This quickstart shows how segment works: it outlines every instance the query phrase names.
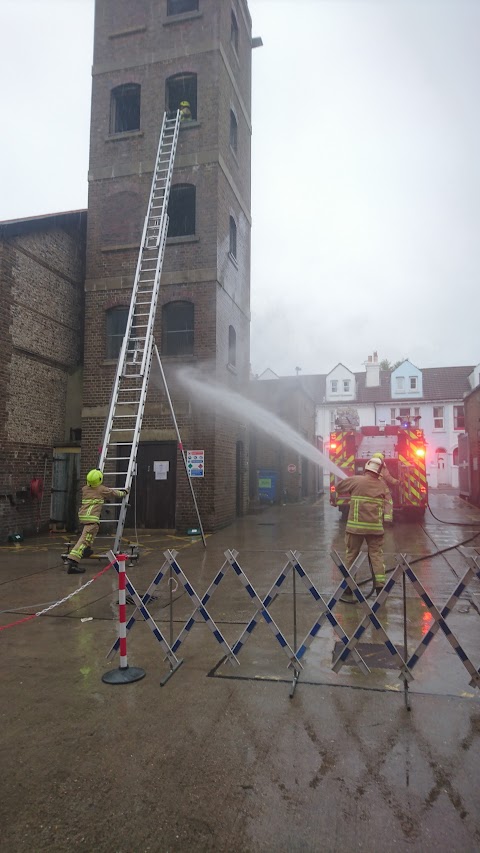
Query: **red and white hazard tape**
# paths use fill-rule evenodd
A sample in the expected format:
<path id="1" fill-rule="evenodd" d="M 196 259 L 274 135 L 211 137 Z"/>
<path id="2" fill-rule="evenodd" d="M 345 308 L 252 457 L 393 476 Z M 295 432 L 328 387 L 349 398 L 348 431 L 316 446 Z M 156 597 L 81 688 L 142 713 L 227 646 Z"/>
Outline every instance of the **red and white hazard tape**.
<path id="1" fill-rule="evenodd" d="M 47 613 L 53 609 L 59 606 L 80 593 L 110 569 L 116 560 L 112 560 L 108 565 L 95 575 L 88 581 L 65 597 L 55 602 L 42 610 L 6 625 L 0 626 L 0 632 L 7 629 L 32 620 Z"/>

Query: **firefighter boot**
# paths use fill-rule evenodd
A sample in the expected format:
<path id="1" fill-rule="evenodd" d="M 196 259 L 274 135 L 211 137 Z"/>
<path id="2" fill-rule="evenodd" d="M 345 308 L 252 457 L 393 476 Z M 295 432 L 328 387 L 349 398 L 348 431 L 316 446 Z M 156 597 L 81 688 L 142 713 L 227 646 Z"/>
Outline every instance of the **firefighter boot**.
<path id="1" fill-rule="evenodd" d="M 68 560 L 68 565 L 67 574 L 80 574 L 85 573 L 85 568 L 80 566 L 78 563 L 72 560 Z"/>

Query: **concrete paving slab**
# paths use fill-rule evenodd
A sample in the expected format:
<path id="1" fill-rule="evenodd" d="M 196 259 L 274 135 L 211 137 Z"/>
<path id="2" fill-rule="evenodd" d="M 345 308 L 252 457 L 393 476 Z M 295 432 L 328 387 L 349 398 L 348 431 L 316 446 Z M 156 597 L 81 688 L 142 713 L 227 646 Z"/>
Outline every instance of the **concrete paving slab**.
<path id="1" fill-rule="evenodd" d="M 218 665 L 224 653 L 204 623 L 195 626 L 178 653 L 185 663 L 162 689 L 159 680 L 168 669 L 161 648 L 144 622 L 137 623 L 128 638 L 129 662 L 147 670 L 145 680 L 118 688 L 102 684 L 101 675 L 118 662 L 108 663 L 104 656 L 116 636 L 115 575 L 112 569 L 52 614 L 1 632 L 0 695 L 2 790 L 0 798 L 1 851 L 163 851 L 394 851 L 477 851 L 480 846 L 479 808 L 480 697 L 468 684 L 469 676 L 443 636 L 436 637 L 419 662 L 411 689 L 411 712 L 407 712 L 397 671 L 375 667 L 367 677 L 349 665 L 336 674 L 331 671 L 335 634 L 325 627 L 310 647 L 293 699 L 289 698 L 291 674 L 286 656 L 264 623 L 258 625 L 239 656 L 240 666 Z M 178 561 L 198 593 L 203 594 L 222 564 L 225 548 L 238 548 L 240 563 L 261 596 L 286 562 L 285 550 L 295 547 L 321 593 L 332 592 L 339 580 L 328 555 L 332 546 L 343 552 L 343 527 L 335 510 L 321 501 L 316 505 L 290 505 L 244 519 L 208 539 L 206 553 L 201 544 L 153 533 L 130 576 L 142 593 L 161 564 L 166 547 L 180 551 Z M 88 561 L 85 576 L 68 576 L 59 559 L 63 543 L 40 537 L 17 548 L 0 548 L 0 627 L 32 610 L 27 605 L 62 597 L 89 580 L 102 564 Z M 443 529 L 436 520 L 396 525 L 387 533 L 387 564 L 393 567 L 398 550 L 418 557 L 462 541 L 480 530 L 480 513 L 463 506 L 454 494 L 431 498 L 435 514 L 466 522 L 468 527 Z M 221 583 L 207 607 L 227 640 L 234 643 L 256 608 L 233 573 Z M 416 564 L 416 571 L 438 605 L 446 600 L 466 564 L 458 549 Z M 480 589 L 475 581 L 447 620 L 478 666 L 480 617 L 475 605 Z M 427 609 L 410 588 L 407 600 L 409 648 L 423 636 L 432 621 Z M 289 642 L 293 642 L 292 584 L 288 580 L 271 611 Z M 384 606 L 384 623 L 395 643 L 403 643 L 402 598 L 395 593 Z M 308 630 L 319 610 L 306 591 L 297 593 L 297 633 Z M 195 605 L 181 588 L 174 593 L 173 634 L 178 633 Z M 169 636 L 168 588 L 160 588 L 151 610 L 165 636 Z M 359 620 L 358 607 L 340 603 L 337 617 L 349 635 Z M 376 643 L 374 630 L 361 639 Z"/>

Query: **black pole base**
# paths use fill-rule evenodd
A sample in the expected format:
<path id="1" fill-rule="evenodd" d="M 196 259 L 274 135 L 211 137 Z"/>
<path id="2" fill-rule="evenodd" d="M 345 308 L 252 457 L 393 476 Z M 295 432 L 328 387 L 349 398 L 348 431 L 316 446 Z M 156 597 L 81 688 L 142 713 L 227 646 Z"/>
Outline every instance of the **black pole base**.
<path id="1" fill-rule="evenodd" d="M 126 684 L 138 681 L 145 677 L 146 673 L 142 668 L 128 666 L 122 669 L 120 668 L 103 673 L 102 682 L 109 684 Z"/>

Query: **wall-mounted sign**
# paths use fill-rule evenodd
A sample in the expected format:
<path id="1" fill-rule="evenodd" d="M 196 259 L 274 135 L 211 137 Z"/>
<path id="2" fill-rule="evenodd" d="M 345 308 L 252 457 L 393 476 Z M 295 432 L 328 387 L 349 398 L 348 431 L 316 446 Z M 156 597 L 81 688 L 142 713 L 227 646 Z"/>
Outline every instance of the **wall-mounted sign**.
<path id="1" fill-rule="evenodd" d="M 190 477 L 204 477 L 204 450 L 187 450 L 187 469 Z"/>

